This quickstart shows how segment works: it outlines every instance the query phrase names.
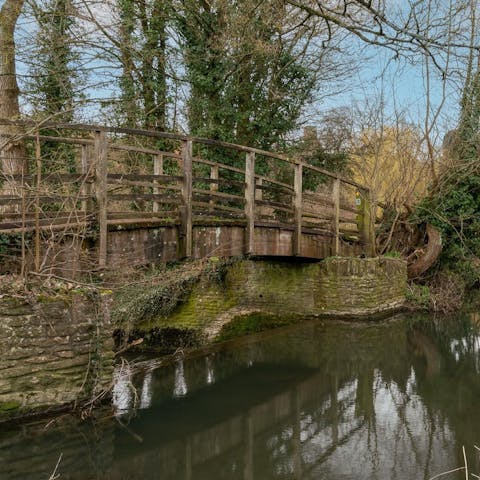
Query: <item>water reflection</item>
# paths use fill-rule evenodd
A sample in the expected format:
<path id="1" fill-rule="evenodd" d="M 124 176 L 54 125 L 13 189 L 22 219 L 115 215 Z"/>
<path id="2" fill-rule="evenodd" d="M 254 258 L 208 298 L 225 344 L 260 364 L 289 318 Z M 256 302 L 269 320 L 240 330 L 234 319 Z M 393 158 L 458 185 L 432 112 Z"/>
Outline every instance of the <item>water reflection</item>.
<path id="1" fill-rule="evenodd" d="M 20 429 L 0 433 L 0 478 L 5 479 L 44 478 L 57 453 L 65 453 L 66 462 L 60 466 L 61 478 L 74 479 L 257 479 L 426 479 L 462 464 L 461 446 L 468 446 L 471 471 L 480 471 L 473 445 L 480 443 L 476 427 L 480 418 L 477 403 L 480 387 L 478 372 L 480 336 L 477 327 L 466 319 L 448 323 L 414 322 L 404 317 L 380 324 L 311 323 L 281 332 L 243 346 L 237 345 L 194 360 L 180 360 L 165 368 L 133 375 L 128 365 L 117 368 L 114 395 L 115 411 L 121 421 L 97 424 L 94 432 L 82 430 L 86 443 L 80 444 L 74 426 L 53 428 L 41 435 Z M 81 460 L 100 440 L 105 454 L 101 459 L 87 464 Z M 464 478 L 464 474 L 453 474 L 443 478 Z"/>
<path id="2" fill-rule="evenodd" d="M 185 379 L 184 368 L 184 360 L 179 360 L 175 366 L 175 378 L 174 385 L 175 383 L 173 394 L 174 397 L 181 397 L 185 396 L 188 392 L 187 384 Z"/>

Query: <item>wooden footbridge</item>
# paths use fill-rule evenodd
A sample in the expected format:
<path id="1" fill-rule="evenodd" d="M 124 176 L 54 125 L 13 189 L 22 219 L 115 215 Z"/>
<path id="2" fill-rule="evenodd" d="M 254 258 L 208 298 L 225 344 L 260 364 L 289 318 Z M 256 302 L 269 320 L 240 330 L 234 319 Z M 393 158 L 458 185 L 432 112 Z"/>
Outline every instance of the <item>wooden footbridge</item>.
<path id="1" fill-rule="evenodd" d="M 375 216 L 368 189 L 349 179 L 294 158 L 254 148 L 200 138 L 152 131 L 85 125 L 38 125 L 24 122 L 14 124 L 22 133 L 5 135 L 0 140 L 0 151 L 4 165 L 0 190 L 0 236 L 22 239 L 22 256 L 30 257 L 36 269 L 41 269 L 46 257 L 67 258 L 75 245 L 100 267 L 117 265 L 121 260 L 136 263 L 192 257 L 242 255 L 297 257 L 317 259 L 332 255 L 375 254 L 374 222 Z M 11 151 L 22 151 L 23 161 L 13 169 L 4 168 Z"/>

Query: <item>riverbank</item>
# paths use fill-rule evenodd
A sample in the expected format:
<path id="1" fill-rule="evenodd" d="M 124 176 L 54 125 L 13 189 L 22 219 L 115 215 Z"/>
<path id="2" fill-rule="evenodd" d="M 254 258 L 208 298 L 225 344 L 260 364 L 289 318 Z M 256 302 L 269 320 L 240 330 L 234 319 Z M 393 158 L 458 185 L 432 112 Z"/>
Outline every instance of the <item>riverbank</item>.
<path id="1" fill-rule="evenodd" d="M 276 259 L 253 259 L 237 258 L 225 260 L 214 258 L 150 268 L 126 269 L 120 272 L 104 271 L 97 274 L 96 283 L 67 281 L 58 277 L 35 277 L 27 282 L 16 277 L 5 278 L 0 289 L 0 337 L 5 339 L 0 348 L 0 421 L 62 408 L 76 408 L 82 410 L 110 394 L 115 357 L 130 350 L 170 353 L 179 349 L 196 348 L 238 336 L 299 322 L 312 317 L 372 318 L 393 312 L 403 307 L 406 282 L 406 266 L 401 260 L 384 258 L 373 259 L 333 257 L 320 262 L 289 262 Z"/>

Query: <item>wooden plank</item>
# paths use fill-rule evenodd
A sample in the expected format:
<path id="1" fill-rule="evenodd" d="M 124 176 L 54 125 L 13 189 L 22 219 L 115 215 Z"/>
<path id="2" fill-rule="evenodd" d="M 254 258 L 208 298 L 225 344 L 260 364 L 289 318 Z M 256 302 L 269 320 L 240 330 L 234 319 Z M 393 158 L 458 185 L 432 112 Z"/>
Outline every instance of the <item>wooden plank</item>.
<path id="1" fill-rule="evenodd" d="M 88 197 L 92 197 L 92 184 L 85 180 L 93 173 L 92 156 L 91 145 L 83 145 L 81 149 L 81 164 L 82 182 L 80 192 L 82 196 Z M 93 208 L 91 199 L 86 198 L 81 201 L 81 208 L 83 212 L 91 212 Z"/>
<path id="2" fill-rule="evenodd" d="M 115 201 L 154 201 L 163 204 L 182 204 L 182 198 L 178 196 L 173 196 L 169 194 L 147 194 L 143 193 L 121 194 L 117 194 L 109 193 L 108 197 L 110 202 Z"/>
<path id="3" fill-rule="evenodd" d="M 242 203 L 246 199 L 242 196 L 215 191 L 198 189 L 194 189 L 191 191 L 195 194 L 201 195 L 201 196 L 219 199 L 224 199 L 232 201 L 241 201 Z"/>
<path id="4" fill-rule="evenodd" d="M 141 174 L 131 174 L 121 173 L 115 174 L 110 172 L 107 177 L 109 183 L 115 180 L 143 181 L 150 181 L 153 183 L 179 182 L 183 181 L 183 176 L 163 175 Z"/>
<path id="5" fill-rule="evenodd" d="M 107 163 L 108 145 L 105 131 L 96 131 L 94 139 L 95 184 L 95 191 L 97 203 L 97 216 L 99 228 L 99 253 L 98 264 L 101 269 L 107 266 L 107 243 L 108 239 L 107 216 L 107 178 L 108 168 Z"/>
<path id="6" fill-rule="evenodd" d="M 42 176 L 42 183 L 70 183 L 89 180 L 84 174 L 66 174 L 54 173 L 50 173 Z M 23 181 L 28 182 L 32 182 L 37 177 L 34 175 L 8 175 L 9 179 L 19 182 Z"/>
<path id="7" fill-rule="evenodd" d="M 245 209 L 237 208 L 217 203 L 215 206 L 215 210 L 213 211 L 218 211 L 218 210 L 237 213 L 245 214 Z M 197 207 L 210 208 L 210 204 L 207 200 L 207 202 L 192 200 L 192 205 L 193 207 Z"/>
<path id="8" fill-rule="evenodd" d="M 135 153 L 140 153 L 154 156 L 159 155 L 163 155 L 163 152 L 161 150 L 142 147 L 140 146 L 120 144 L 111 144 L 110 147 L 111 149 L 119 151 L 125 151 Z"/>
<path id="9" fill-rule="evenodd" d="M 182 195 L 181 221 L 182 225 L 181 232 L 181 257 L 186 257 L 188 258 L 192 256 L 193 241 L 192 220 L 192 199 L 193 159 L 193 145 L 191 140 L 184 140 L 182 147 L 182 168 L 183 172 Z"/>
<path id="10" fill-rule="evenodd" d="M 118 186 L 123 186 L 126 188 L 133 186 L 149 187 L 155 189 L 160 192 L 161 190 L 174 191 L 181 191 L 181 186 L 173 184 L 162 184 L 154 182 L 144 181 L 135 181 L 123 179 L 113 179 L 108 181 L 109 185 L 117 185 L 113 190 L 118 190 Z"/>
<path id="11" fill-rule="evenodd" d="M 259 190 L 279 192 L 284 195 L 288 195 L 292 196 L 294 193 L 294 189 L 291 187 L 287 187 L 283 185 L 279 185 L 269 180 L 264 177 L 257 177 L 257 189 Z"/>
<path id="12" fill-rule="evenodd" d="M 223 178 L 211 178 L 194 176 L 192 181 L 195 183 L 203 183 L 211 185 L 217 185 L 217 191 L 219 186 L 222 185 L 232 187 L 238 187 L 243 190 L 245 187 L 244 181 L 240 181 L 227 179 Z M 211 190 L 215 190 L 212 187 Z"/>
<path id="13" fill-rule="evenodd" d="M 283 203 L 273 201 L 265 200 L 260 200 L 262 201 L 257 201 L 257 204 L 261 206 L 271 207 L 276 209 L 280 211 L 284 211 L 289 213 L 293 213 L 295 208 L 291 206 L 287 206 Z"/>
<path id="14" fill-rule="evenodd" d="M 178 210 L 161 210 L 158 212 L 140 212 L 136 211 L 134 212 L 130 211 L 122 212 L 108 212 L 108 220 L 121 219 L 156 219 L 161 220 L 165 217 L 169 217 L 169 218 L 178 216 Z"/>
<path id="15" fill-rule="evenodd" d="M 357 203 L 357 226 L 361 240 L 364 246 L 364 254 L 368 257 L 374 257 L 376 253 L 375 244 L 375 237 L 371 206 L 370 190 L 366 189 L 359 189 L 358 191 L 356 203 Z"/>
<path id="16" fill-rule="evenodd" d="M 73 195 L 39 195 L 39 199 L 41 203 L 52 203 L 71 200 L 75 202 L 90 198 L 91 197 L 85 197 L 81 195 L 71 196 Z M 24 198 L 13 196 L 0 196 L 0 205 L 15 205 L 22 204 Z M 26 205 L 32 206 L 34 202 L 34 197 L 27 198 Z"/>
<path id="17" fill-rule="evenodd" d="M 79 146 L 86 145 L 92 145 L 95 143 L 91 139 L 70 137 L 51 136 L 43 135 L 39 135 L 38 137 L 40 141 L 45 142 L 52 142 L 66 144 L 70 144 Z M 25 135 L 24 138 L 30 140 L 34 140 L 37 138 L 36 135 Z"/>
<path id="18" fill-rule="evenodd" d="M 242 169 L 228 165 L 215 162 L 197 157 L 194 157 L 194 162 L 199 163 L 211 166 L 218 166 L 220 170 L 221 169 L 231 171 L 237 173 L 239 173 L 243 175 L 245 173 Z"/>
<path id="19" fill-rule="evenodd" d="M 158 154 L 154 156 L 154 175 L 158 176 L 163 175 L 163 166 L 164 168 L 163 156 L 162 154 Z M 153 212 L 158 212 L 160 209 L 160 204 L 154 200 L 152 210 L 153 208 Z M 158 186 L 155 181 L 155 185 L 153 188 L 153 193 L 155 194 L 159 194 L 160 190 Z"/>
<path id="20" fill-rule="evenodd" d="M 268 188 L 263 185 L 263 178 L 259 177 L 256 177 L 255 196 L 255 200 L 258 201 L 262 201 L 263 199 L 263 189 Z"/>
<path id="21" fill-rule="evenodd" d="M 83 229 L 89 225 L 89 222 L 71 222 L 63 224 L 56 224 L 52 225 L 40 226 L 40 230 L 49 232 L 54 231 L 67 231 L 74 230 Z M 12 234 L 27 233 L 34 232 L 36 227 L 35 226 L 27 227 L 23 227 L 12 229 L 3 229 L 0 225 L 0 234 Z"/>
<path id="22" fill-rule="evenodd" d="M 242 145 L 197 137 L 175 134 L 153 130 L 136 129 L 119 127 L 111 127 L 95 125 L 81 124 L 66 124 L 45 122 L 42 128 L 51 128 L 86 131 L 107 132 L 122 134 L 136 135 L 149 138 L 159 138 L 175 140 L 185 142 L 194 142 L 198 144 L 210 145 L 243 152 L 256 154 L 258 155 L 283 161 L 287 163 L 302 164 L 303 167 L 334 179 L 337 178 L 342 182 L 360 189 L 365 189 L 365 187 L 352 180 L 318 167 L 304 163 L 281 154 Z M 28 120 L 18 120 L 0 119 L 1 123 L 7 125 L 36 126 L 36 123 Z"/>
<path id="23" fill-rule="evenodd" d="M 245 168 L 245 181 L 246 185 L 245 192 L 245 214 L 247 223 L 246 230 L 246 254 L 249 255 L 254 254 L 254 239 L 255 217 L 255 153 L 251 152 L 246 153 Z"/>
<path id="24" fill-rule="evenodd" d="M 333 183 L 332 193 L 333 211 L 333 221 L 332 228 L 334 236 L 333 241 L 332 250 L 333 256 L 338 256 L 340 249 L 339 236 L 340 214 L 340 179 L 335 179 Z"/>
<path id="25" fill-rule="evenodd" d="M 294 233 L 292 245 L 293 249 L 293 255 L 297 256 L 301 255 L 302 227 L 302 207 L 303 173 L 302 165 L 297 163 L 294 167 L 294 196 L 293 200 L 294 216 Z"/>
<path id="26" fill-rule="evenodd" d="M 219 182 L 219 169 L 218 165 L 212 165 L 210 168 L 210 191 L 213 193 L 218 193 Z M 210 202 L 209 202 L 213 209 L 215 204 L 215 200 L 211 198 Z"/>

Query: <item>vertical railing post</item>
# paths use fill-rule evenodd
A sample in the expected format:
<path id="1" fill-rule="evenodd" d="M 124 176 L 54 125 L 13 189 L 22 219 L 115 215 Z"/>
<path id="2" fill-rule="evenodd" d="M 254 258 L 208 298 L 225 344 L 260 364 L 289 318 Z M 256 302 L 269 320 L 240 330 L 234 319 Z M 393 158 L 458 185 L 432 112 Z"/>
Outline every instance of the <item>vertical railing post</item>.
<path id="1" fill-rule="evenodd" d="M 40 269 L 40 252 L 41 248 L 40 227 L 40 202 L 39 198 L 41 186 L 42 178 L 42 166 L 41 147 L 39 135 L 39 131 L 37 128 L 36 133 L 36 179 L 35 186 L 36 184 L 35 193 L 35 272 L 39 273 Z M 23 177 L 22 182 L 23 184 Z"/>
<path id="2" fill-rule="evenodd" d="M 302 180 L 303 174 L 303 169 L 302 164 L 299 163 L 294 165 L 294 195 L 293 199 L 294 215 L 294 222 L 293 245 L 293 255 L 297 256 L 301 255 L 302 229 L 302 192 L 303 184 Z"/>
<path id="3" fill-rule="evenodd" d="M 159 175 L 163 175 L 163 154 L 154 155 L 154 174 L 155 176 Z M 154 200 L 152 209 L 154 213 L 160 212 L 160 203 Z M 155 186 L 153 189 L 153 195 L 160 195 L 160 188 Z M 159 184 L 159 179 L 155 178 L 154 184 Z"/>
<path id="4" fill-rule="evenodd" d="M 357 225 L 361 241 L 364 247 L 364 254 L 368 257 L 374 257 L 376 254 L 374 228 L 372 213 L 372 206 L 370 192 L 368 189 L 359 189 L 357 199 Z"/>
<path id="5" fill-rule="evenodd" d="M 108 147 L 106 135 L 105 131 L 95 131 L 94 144 L 95 178 L 95 190 L 97 205 L 97 219 L 99 226 L 99 268 L 106 267 L 107 261 L 107 236 L 108 232 L 107 225 L 107 172 L 108 174 L 107 159 Z"/>
<path id="6" fill-rule="evenodd" d="M 332 252 L 333 256 L 338 256 L 340 247 L 339 229 L 340 217 L 340 179 L 336 178 L 333 183 L 332 193 L 333 215 L 333 236 Z"/>
<path id="7" fill-rule="evenodd" d="M 81 191 L 82 200 L 81 203 L 81 211 L 87 215 L 92 212 L 92 187 L 90 179 L 90 175 L 92 174 L 92 161 L 91 146 L 87 145 L 81 145 L 81 173 L 84 177 L 82 184 Z"/>
<path id="8" fill-rule="evenodd" d="M 255 152 L 246 152 L 245 177 L 245 202 L 246 230 L 246 254 L 250 255 L 254 253 L 254 239 L 255 217 Z"/>
<path id="9" fill-rule="evenodd" d="M 216 181 L 211 183 L 210 184 L 210 191 L 213 192 L 217 192 L 219 188 L 218 179 L 219 181 L 219 169 L 218 165 L 215 165 L 210 167 L 210 179 Z M 209 202 L 210 206 L 210 210 L 213 210 L 215 205 L 215 200 L 212 198 Z"/>
<path id="10" fill-rule="evenodd" d="M 182 167 L 183 171 L 182 194 L 181 225 L 181 246 L 180 251 L 182 257 L 192 257 L 193 239 L 192 199 L 193 157 L 193 144 L 191 140 L 184 140 L 182 147 Z"/>

